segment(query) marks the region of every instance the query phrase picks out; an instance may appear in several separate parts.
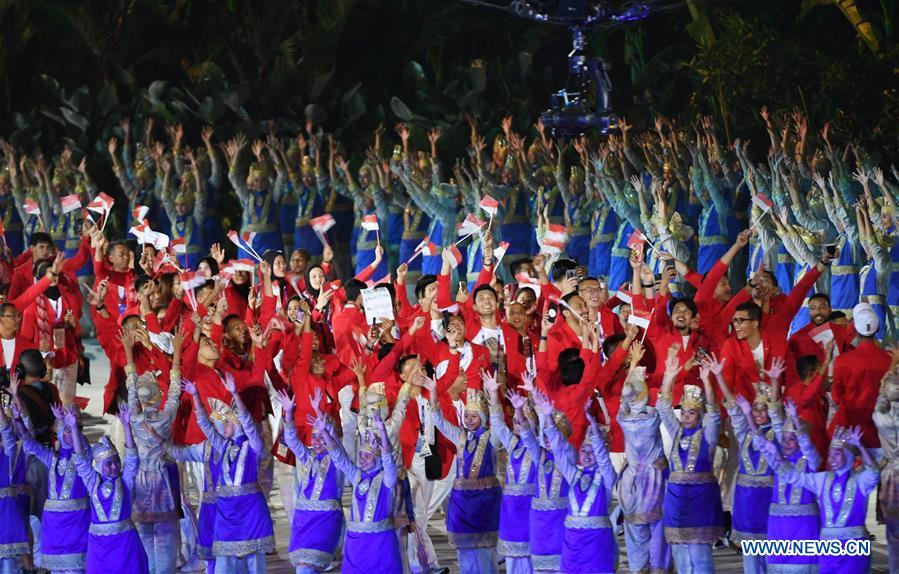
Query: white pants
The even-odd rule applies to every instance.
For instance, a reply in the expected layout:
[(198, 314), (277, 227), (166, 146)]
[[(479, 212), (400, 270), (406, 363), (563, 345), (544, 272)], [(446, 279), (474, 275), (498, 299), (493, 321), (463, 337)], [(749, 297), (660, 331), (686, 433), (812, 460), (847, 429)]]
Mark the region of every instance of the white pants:
[(672, 544), (671, 547), (673, 557), (678, 574), (706, 574), (714, 572), (714, 568), (711, 545), (705, 544)]
[(218, 556), (215, 560), (215, 565), (214, 574), (265, 574), (266, 570), (266, 558), (264, 553), (256, 553), (242, 557), (226, 557)]
[(148, 573), (153, 574), (168, 574), (175, 571), (177, 558), (180, 552), (180, 525), (178, 521), (168, 521), (153, 523), (136, 523), (135, 525), (148, 558)]
[(506, 557), (505, 562), (505, 570), (506, 574), (532, 574), (533, 570), (530, 558), (528, 557)]
[(433, 488), (430, 501), (428, 505), (428, 520), (430, 520), (436, 512), (444, 506), (450, 495), (455, 477), (454, 467), (456, 462), (453, 460), (447, 476), (442, 479), (433, 482)]
[(766, 574), (767, 570), (767, 559), (763, 556), (750, 556), (744, 554), (742, 558), (744, 569), (744, 574)]
[(274, 462), (274, 476), (277, 481), (285, 512), (287, 516), (288, 526), (291, 526), (295, 507), (296, 480), (295, 467), (276, 460)]
[(459, 569), (460, 574), (497, 574), (497, 563), (495, 549), (491, 548), (479, 548), (475, 549), (458, 549)]
[(628, 567), (631, 572), (646, 572), (656, 569), (666, 569), (670, 563), (670, 554), (664, 536), (663, 522), (659, 520), (651, 524), (634, 525), (625, 521), (624, 526), (625, 539), (627, 551)]
[[(427, 532), (427, 528), (430, 504), (436, 482), (427, 479), (425, 473), (425, 459), (419, 453), (415, 453), (408, 471), (408, 477), (411, 490), (413, 505), (413, 510), (417, 526), (416, 533), (408, 538), (407, 552), (408, 560), (412, 572), (426, 572), (430, 569), (439, 568), (437, 555), (430, 537)], [(419, 558), (419, 545), (427, 559), (427, 564), (421, 564)]]
[(54, 369), (53, 376), (53, 383), (58, 387), (61, 403), (65, 406), (71, 405), (74, 400), (76, 392), (77, 377), (78, 371), (78, 365), (77, 362), (59, 369)]

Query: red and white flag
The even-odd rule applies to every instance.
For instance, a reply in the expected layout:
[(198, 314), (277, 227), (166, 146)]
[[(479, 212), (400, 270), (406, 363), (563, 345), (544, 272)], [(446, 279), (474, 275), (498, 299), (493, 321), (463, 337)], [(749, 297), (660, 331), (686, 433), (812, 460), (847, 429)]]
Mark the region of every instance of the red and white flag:
[(229, 270), (234, 273), (242, 271), (253, 273), (255, 269), (255, 262), (249, 259), (238, 259), (236, 260), (231, 260), (225, 265), (225, 269)]
[(453, 269), (462, 263), (462, 255), (460, 251), (456, 245), (453, 245), (449, 247), (452, 257), (451, 261)]
[(829, 323), (825, 323), (808, 331), (809, 336), (817, 343), (825, 347), (830, 341), (834, 340), (834, 333)]
[(616, 292), (615, 298), (616, 296), (623, 304), (632, 305), (632, 297), (630, 293), (624, 290), (620, 290)]
[(506, 253), (509, 246), (509, 242), (502, 241), (498, 246), (494, 248), (494, 258), (495, 260), (494, 265), (494, 269), (498, 267), (500, 262)]
[(457, 236), (462, 237), (466, 237), (480, 231), (486, 224), (486, 223), (473, 214), (468, 214), (463, 222), (459, 224)]
[(561, 253), (564, 249), (568, 240), (567, 228), (563, 225), (550, 223), (545, 232), (542, 241), (543, 251), (550, 254)]
[(763, 211), (768, 211), (773, 207), (774, 203), (765, 195), (761, 193), (757, 193), (756, 195), (752, 197), (752, 203)]
[(187, 250), (186, 241), (184, 237), (172, 239), (170, 244), (173, 252), (177, 255), (181, 255), (186, 254)]
[(336, 225), (336, 221), (331, 214), (325, 214), (310, 220), (310, 225), (315, 233), (322, 236), (331, 228)]
[(247, 232), (241, 235), (233, 229), (228, 231), (228, 236), (229, 240), (252, 257), (258, 261), (261, 261), (261, 258), (253, 248), (252, 245), (256, 235), (256, 232)]
[(628, 324), (635, 325), (644, 329), (648, 329), (650, 323), (651, 315), (652, 314), (637, 310), (633, 310), (631, 314), (628, 319)]
[(374, 214), (369, 215), (365, 215), (362, 220), (361, 225), (364, 230), (371, 231), (379, 231), (378, 217)]
[(71, 194), (65, 196), (61, 198), (61, 203), (62, 211), (65, 215), (82, 207), (81, 202), (77, 194)]
[(170, 244), (170, 238), (165, 234), (148, 229), (143, 232), (141, 244), (149, 244), (159, 251), (167, 249)]
[(186, 290), (192, 290), (205, 284), (207, 280), (206, 275), (200, 272), (184, 271), (180, 273), (181, 287)]
[(149, 207), (145, 206), (137, 206), (131, 213), (133, 221), (142, 222), (146, 219), (149, 211)]
[(491, 217), (493, 217), (497, 214), (499, 205), (498, 201), (489, 195), (485, 195), (479, 203), (480, 210), (481, 209)]
[(629, 238), (627, 243), (627, 247), (633, 250), (640, 250), (644, 244), (648, 243), (648, 240), (644, 234), (639, 230), (634, 230)]
[(26, 199), (23, 204), (25, 211), (28, 215), (34, 215), (39, 217), (41, 214), (41, 210), (39, 204), (35, 201), (30, 199)]
[(115, 202), (113, 198), (101, 191), (94, 200), (87, 205), (88, 210), (103, 214), (110, 213)]
[(420, 252), (425, 256), (435, 256), (439, 254), (439, 247), (435, 244), (427, 239), (421, 243), (424, 243), (418, 247), (420, 247)]

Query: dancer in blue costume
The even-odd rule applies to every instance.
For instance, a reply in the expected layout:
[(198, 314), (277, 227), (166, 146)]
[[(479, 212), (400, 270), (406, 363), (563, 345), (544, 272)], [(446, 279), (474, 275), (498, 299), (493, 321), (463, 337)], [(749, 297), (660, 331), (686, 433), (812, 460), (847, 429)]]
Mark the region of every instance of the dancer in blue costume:
[[(118, 453), (108, 437), (104, 436), (91, 453), (86, 452), (80, 440), (73, 443), (75, 466), (89, 493), (91, 505), (91, 521), (88, 535), (86, 572), (134, 572), (141, 574), (149, 573), (146, 553), (131, 518), (135, 479), (139, 469), (140, 461), (131, 430), (131, 410), (127, 404), (119, 404), (119, 417), (124, 428), (125, 442), (125, 460), (123, 469)], [(68, 410), (65, 416), (65, 423), (74, 437), (78, 435), (78, 418), (75, 410)]]
[[(297, 485), (294, 514), (291, 526), (289, 553), (291, 563), (296, 569), (297, 574), (310, 574), (326, 571), (333, 562), (345, 523), (341, 503), (343, 484), (343, 475), (328, 453), (323, 434), (314, 429), (310, 434), (310, 446), (306, 446), (299, 440), (294, 419), (295, 400), (283, 391), (277, 394), (284, 411), (283, 423), (285, 441), (296, 457)], [(322, 394), (318, 388), (314, 397), (309, 397), (315, 411), (318, 412)]]
[(136, 159), (131, 160), (130, 123), (127, 119), (120, 124), (125, 136), (120, 157), (118, 153), (119, 143), (115, 137), (108, 141), (107, 148), (113, 163), (113, 170), (129, 203), (125, 229), (130, 228), (134, 223), (131, 215), (137, 207), (142, 206), (149, 208), (146, 218), (154, 230), (168, 234), (170, 230), (170, 225), (160, 201), (161, 181), (154, 178), (155, 161), (153, 156), (162, 154), (152, 142), (153, 119), (148, 117), (145, 124), (146, 140), (143, 147), (137, 143)]
[(186, 268), (194, 269), (206, 252), (203, 234), (203, 220), (206, 210), (206, 194), (202, 192), (202, 181), (193, 151), (189, 150), (184, 153), (192, 166), (182, 174), (177, 194), (172, 198), (171, 186), (172, 170), (168, 159), (162, 158), (158, 161), (162, 175), (162, 186), (161, 201), (164, 206), (171, 225), (172, 239), (183, 240), (185, 251), (176, 255), (180, 264)]
[(436, 381), (432, 379), (428, 385), (431, 416), (437, 429), (456, 445), (456, 476), (450, 496), (447, 514), (447, 527), (450, 543), (458, 551), (460, 574), (488, 574), (497, 572), (496, 547), (498, 536), (502, 491), (496, 476), (496, 447), (491, 440), (491, 434), (487, 428), (487, 406), (481, 391), (471, 388), (467, 389), (462, 428), (445, 420), (436, 396)]
[[(820, 535), (819, 509), (815, 496), (812, 492), (786, 482), (780, 473), (781, 467), (791, 468), (800, 473), (814, 473), (820, 467), (821, 459), (804, 428), (804, 423), (799, 420), (795, 404), (788, 400), (785, 405), (788, 418), (774, 441), (767, 438), (758, 432), (753, 437), (754, 446), (763, 453), (770, 467), (775, 471), (772, 500), (769, 509), (767, 537), (773, 540), (818, 540)], [(770, 555), (767, 559), (767, 572), (795, 572), (801, 574), (813, 574), (818, 572), (818, 558), (813, 556)], [(776, 410), (772, 414), (772, 420), (782, 419), (783, 414)]]
[(522, 184), (520, 174), (525, 161), (523, 140), (511, 131), (509, 137), (510, 153), (499, 174), (499, 184), (508, 188), (504, 205), (505, 213), (501, 227), (503, 239), (510, 243), (506, 255), (510, 262), (530, 255), (531, 237), (533, 230), (531, 226), (529, 195), (528, 189)]
[(57, 440), (55, 448), (48, 447), (38, 442), (24, 423), (20, 426), (24, 451), (48, 468), (48, 497), (43, 508), (41, 520), (41, 567), (55, 573), (67, 572), (76, 574), (84, 572), (86, 565), (88, 530), (91, 521), (90, 500), (86, 486), (76, 470), (74, 456), (73, 441), (78, 440), (87, 445), (87, 440), (81, 433), (73, 434), (64, 423), (66, 412), (60, 405), (51, 405), (56, 420), (55, 424)]
[(728, 198), (728, 192), (720, 187), (722, 183), (711, 171), (708, 160), (702, 150), (693, 148), (693, 165), (691, 169), (691, 176), (695, 192), (702, 205), (702, 211), (698, 227), (699, 243), (697, 259), (697, 271), (703, 274), (709, 271), (712, 267), (728, 249), (731, 242), (728, 232), (727, 219), (731, 212), (731, 206), (732, 198)]
[[(235, 138), (228, 141), (224, 148), (229, 168), (229, 179), (241, 203), (243, 211), (241, 233), (256, 233), (252, 247), (258, 255), (268, 250), (281, 251), (283, 246), (280, 231), (278, 227), (278, 198), (273, 191), (268, 168), (262, 157), (263, 143), (257, 140), (253, 145), (253, 153), (257, 161), (252, 164), (245, 179), (238, 172), (237, 159), (247, 142), (244, 134), (240, 134)], [(244, 259), (251, 256), (240, 249), (239, 257)]]
[(684, 385), (680, 419), (675, 415), (672, 403), (672, 387), (681, 368), (666, 364), (666, 373), (656, 406), (657, 410), (668, 433), (674, 438), (669, 460), (669, 476), (663, 508), (663, 520), (666, 540), (670, 544), (677, 572), (684, 574), (694, 573), (701, 574), (713, 571), (712, 546), (723, 533), (721, 493), (713, 472), (713, 458), (720, 431), (720, 416), (710, 378), (711, 372), (720, 373), (723, 367), (720, 363), (705, 361), (700, 370), (700, 377), (704, 385), (704, 390), (694, 385)]
[[(868, 534), (865, 527), (869, 496), (878, 486), (880, 475), (877, 464), (870, 452), (861, 443), (862, 431), (858, 426), (851, 429), (839, 428), (835, 431), (830, 447), (826, 471), (811, 473), (783, 464), (778, 467), (779, 478), (795, 487), (801, 487), (813, 493), (817, 498), (820, 515), (820, 540), (868, 540)], [(848, 556), (821, 556), (819, 560), (819, 573), (824, 574), (861, 574), (870, 570), (871, 556)], [(865, 467), (859, 470), (854, 470), (856, 458), (860, 453)]]
[(594, 164), (593, 169), (587, 169), (586, 180), (586, 188), (590, 198), (587, 204), (591, 206), (590, 238), (588, 264), (589, 275), (593, 277), (608, 277), (611, 270), (611, 263), (612, 251), (619, 223), (617, 215), (598, 184)]
[[(590, 227), (593, 206), (585, 190), (585, 179), (584, 168), (577, 166), (572, 166), (570, 176), (565, 175), (563, 154), (560, 153), (557, 164), (556, 173), (556, 180), (564, 205), (564, 223), (568, 229), (569, 239), (565, 250), (569, 257), (579, 262), (588, 262), (589, 258), (590, 238)], [(575, 147), (579, 152), (583, 152), (581, 156), (583, 165), (587, 165), (586, 149), (580, 143), (576, 143)]]
[(259, 462), (266, 450), (257, 424), (238, 393), (233, 376), (227, 372), (224, 382), (225, 389), (231, 394), (234, 408), (214, 398), (209, 399), (213, 415), (208, 415), (195, 384), (184, 382), (184, 390), (192, 395), (194, 408), (199, 426), (213, 447), (214, 455), (222, 464), (216, 487), (216, 516), (213, 539), (213, 554), (215, 558), (215, 574), (243, 571), (253, 574), (266, 572), (266, 554), (274, 549), (273, 526), (268, 506), (259, 484)]
[(0, 571), (4, 574), (18, 574), (22, 572), (20, 560), (30, 552), (27, 524), (28, 517), (23, 514), (23, 508), (17, 499), (19, 491), (14, 480), (17, 469), (25, 467), (25, 451), (18, 442), (7, 412), (0, 405), (0, 438), (2, 438), (2, 449), (0, 449), (0, 514), (4, 518), (0, 524)]
[[(885, 239), (885, 243), (889, 249), (891, 264), (889, 276), (889, 287), (887, 291), (886, 304), (890, 312), (893, 322), (894, 336), (899, 326), (895, 323), (899, 322), (899, 226), (897, 226), (897, 207), (895, 195), (899, 188), (885, 180), (882, 170), (875, 167), (871, 172), (871, 176), (879, 187), (882, 193), (881, 203), (869, 201), (869, 208), (875, 211), (879, 208), (879, 219), (875, 213), (872, 217), (876, 220), (878, 219)], [(893, 167), (895, 176), (897, 171)]]
[(524, 427), (529, 424), (525, 414), (526, 398), (511, 390), (506, 396), (514, 408), (512, 430), (507, 426), (499, 397), (499, 385), (496, 380), (496, 375), (483, 374), (485, 388), (489, 400), (490, 416), (490, 431), (503, 446), (509, 456), (505, 475), (499, 525), (498, 553), (506, 558), (506, 572), (510, 574), (528, 574), (533, 572), (529, 540), (529, 516), (533, 497), (536, 491), (536, 467), (520, 435)]
[(847, 210), (838, 193), (829, 194), (827, 184), (822, 176), (814, 174), (814, 181), (821, 193), (826, 213), (836, 232), (835, 244), (840, 253), (831, 268), (830, 296), (833, 311), (841, 311), (849, 316), (853, 307), (858, 303), (860, 295), (860, 270), (864, 262), (863, 258), (864, 252), (861, 246), (859, 229), (856, 218)]
[[(618, 290), (620, 286), (630, 278), (632, 271), (629, 261), (631, 249), (626, 245), (635, 229), (642, 229), (638, 204), (635, 196), (629, 199), (620, 188), (617, 180), (606, 175), (601, 162), (596, 164), (597, 180), (602, 187), (603, 193), (617, 214), (620, 223), (625, 223), (619, 226), (611, 251), (611, 257), (609, 281), (609, 289)], [(637, 193), (632, 187), (628, 187), (628, 192)]]
[(877, 235), (868, 214), (867, 210), (861, 204), (856, 204), (856, 217), (863, 249), (868, 257), (868, 262), (860, 271), (861, 294), (860, 302), (867, 302), (872, 306), (880, 321), (877, 338), (882, 339), (886, 330), (886, 293), (889, 287), (890, 255), (882, 237)]
[(588, 400), (585, 409), (588, 425), (587, 433), (577, 452), (555, 425), (554, 409), (552, 402), (537, 392), (534, 399), (559, 469), (570, 486), (568, 494), (568, 512), (565, 520), (564, 539), (562, 551), (560, 572), (564, 574), (578, 574), (582, 573), (609, 574), (616, 572), (618, 560), (618, 548), (609, 515), (609, 511), (616, 474), (611, 461), (606, 441), (590, 411), (592, 399)]
[(18, 177), (18, 169), (15, 152), (11, 145), (4, 140), (0, 138), (0, 147), (6, 155), (8, 165), (0, 170), (0, 223), (3, 227), (5, 245), (10, 248), (13, 256), (18, 256), (25, 248), (25, 242), (23, 222), (26, 218), (22, 202), (17, 199), (14, 193), (15, 181)]
[(365, 434), (360, 441), (357, 464), (352, 461), (322, 414), (315, 419), (315, 431), (323, 436), (330, 458), (352, 487), (350, 519), (346, 526), (343, 563), (341, 570), (344, 574), (390, 574), (402, 572), (403, 566), (400, 547), (393, 523), (397, 481), (397, 465), (385, 423), (376, 411), (371, 418), (375, 428)]
[[(348, 162), (343, 157), (338, 157), (335, 164), (343, 173), (347, 185), (338, 188), (344, 193), (353, 199), (356, 217), (354, 227), (358, 229), (358, 235), (356, 241), (355, 274), (359, 274), (377, 259), (376, 250), (380, 246), (387, 215), (387, 200), (383, 191), (370, 175), (372, 169), (368, 166), (363, 166), (359, 173), (366, 175), (363, 181), (368, 186), (361, 189), (356, 183), (350, 171)], [(363, 218), (373, 215), (377, 216), (378, 231), (362, 229)], [(374, 279), (379, 279), (388, 273), (386, 261), (382, 257), (380, 263), (373, 275)]]
[[(299, 178), (293, 168), (295, 164), (288, 155), (288, 165), (291, 189), (285, 198), (289, 197), (293, 204), (292, 220), (287, 223), (287, 230), (294, 229), (290, 242), (292, 249), (302, 248), (308, 250), (313, 262), (320, 262), (324, 246), (310, 225), (310, 220), (325, 213), (324, 206), (324, 195), (327, 190), (328, 180), (321, 168), (321, 151), (313, 138), (310, 152), (314, 153), (314, 160), (308, 156), (303, 156), (301, 160)], [(284, 232), (285, 221), (282, 216), (282, 234), (286, 236), (290, 234)], [(300, 153), (304, 150), (303, 140), (300, 140)]]

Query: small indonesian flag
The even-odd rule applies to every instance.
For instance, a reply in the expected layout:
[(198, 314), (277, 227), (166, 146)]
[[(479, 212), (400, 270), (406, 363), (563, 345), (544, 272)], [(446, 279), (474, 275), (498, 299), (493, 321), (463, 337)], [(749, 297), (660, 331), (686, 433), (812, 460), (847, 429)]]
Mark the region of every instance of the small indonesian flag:
[(310, 224), (314, 232), (320, 235), (324, 235), (329, 229), (336, 225), (336, 221), (331, 214), (325, 214), (310, 220)]
[(255, 262), (249, 259), (236, 259), (238, 260), (233, 260), (227, 263), (225, 267), (228, 271), (229, 270), (234, 273), (238, 272), (243, 271), (251, 273), (255, 270)]
[(61, 198), (61, 202), (62, 212), (66, 214), (81, 208), (81, 202), (77, 194), (71, 194), (65, 196)]
[(632, 305), (632, 298), (631, 294), (623, 290), (619, 290), (615, 295), (623, 304)]
[(164, 250), (168, 248), (170, 244), (170, 238), (165, 234), (148, 229), (143, 234), (141, 243), (153, 245), (154, 248), (158, 250)]
[(458, 265), (462, 263), (462, 255), (460, 251), (456, 245), (452, 245), (452, 246), (448, 248), (452, 257), (451, 258), (452, 267), (454, 268), (458, 267)]
[(473, 214), (468, 214), (463, 222), (458, 225), (458, 236), (461, 237), (471, 235), (481, 230), (486, 224), (486, 223)]
[(364, 230), (371, 231), (379, 231), (378, 217), (374, 214), (366, 215), (363, 217), (361, 225)]
[(180, 237), (171, 240), (171, 245), (173, 252), (177, 255), (181, 255), (186, 254), (187, 250), (186, 241), (184, 237)]
[(339, 280), (334, 280), (328, 284), (330, 290), (335, 291), (336, 291), (341, 288), (341, 281)]
[(369, 280), (365, 281), (367, 287), (371, 288), (375, 287), (379, 285), (387, 285), (391, 284), (391, 276), (388, 272), (377, 281)]
[(480, 201), (479, 206), (482, 210), (490, 216), (494, 217), (497, 213), (499, 205), (498, 201), (489, 195), (485, 195)]
[(421, 249), (422, 256), (437, 256), (439, 253), (439, 247), (432, 242), (428, 241)]
[(88, 210), (103, 214), (110, 212), (115, 202), (113, 198), (101, 191), (94, 200), (87, 205)]
[(515, 275), (515, 279), (520, 283), (523, 283), (531, 285), (539, 285), (539, 279), (532, 277), (526, 273), (522, 271)]
[(763, 211), (769, 210), (773, 207), (773, 203), (768, 197), (761, 193), (757, 193), (752, 199), (752, 203)]
[(510, 244), (504, 241), (499, 244), (494, 250), (494, 259), (495, 257), (494, 267), (498, 267), (499, 263), (505, 255)]
[(154, 263), (154, 273), (158, 274), (162, 272), (166, 273), (178, 271), (177, 266), (169, 254), (165, 251), (159, 251), (156, 256)]
[(144, 234), (149, 230), (149, 226), (145, 224), (139, 224), (141, 225), (136, 225), (130, 228), (129, 233), (135, 236), (138, 240), (139, 245), (144, 243)]
[(834, 333), (829, 323), (825, 323), (808, 331), (809, 336), (817, 343), (823, 346), (827, 345), (830, 341), (834, 340)]
[(149, 207), (145, 206), (138, 206), (132, 210), (131, 215), (133, 220), (137, 221), (141, 221), (145, 220), (149, 212)]
[(642, 311), (633, 310), (631, 314), (628, 319), (628, 324), (635, 325), (644, 329), (648, 329), (650, 322), (651, 315)]
[(542, 238), (543, 251), (550, 253), (562, 253), (568, 240), (567, 229), (564, 225), (554, 224), (550, 223)]
[(639, 230), (634, 230), (629, 238), (627, 243), (627, 247), (633, 250), (640, 250), (644, 244), (645, 244), (649, 241), (644, 234)]
[(35, 201), (30, 199), (26, 199), (23, 205), (26, 213), (30, 215), (41, 216), (41, 210), (39, 204)]
[(261, 257), (256, 253), (252, 246), (256, 233), (254, 232), (247, 232), (241, 235), (232, 229), (228, 231), (228, 237), (231, 242), (235, 244), (238, 248), (243, 250), (258, 261), (261, 261)]
[(202, 273), (198, 272), (185, 271), (180, 273), (181, 287), (186, 290), (192, 290), (205, 284), (207, 280), (206, 276)]

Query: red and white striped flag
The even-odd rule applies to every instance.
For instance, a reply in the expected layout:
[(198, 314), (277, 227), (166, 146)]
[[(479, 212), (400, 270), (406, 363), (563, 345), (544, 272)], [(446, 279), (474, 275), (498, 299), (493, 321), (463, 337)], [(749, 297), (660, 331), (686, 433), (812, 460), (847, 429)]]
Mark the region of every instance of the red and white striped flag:
[(627, 247), (633, 250), (639, 250), (642, 246), (648, 242), (648, 240), (644, 234), (639, 230), (634, 230), (629, 238), (627, 243)]
[(563, 225), (550, 223), (542, 238), (543, 251), (547, 253), (561, 253), (564, 249), (568, 240), (567, 228)]
[(834, 333), (829, 323), (825, 323), (808, 331), (809, 336), (817, 343), (823, 346), (825, 345), (834, 339)]
[(139, 222), (143, 222), (146, 218), (149, 211), (149, 207), (145, 206), (138, 206), (131, 211), (132, 219)]
[(651, 314), (634, 309), (628, 319), (628, 324), (635, 325), (644, 329), (648, 329), (650, 324)]
[(379, 231), (378, 217), (374, 214), (369, 215), (365, 215), (362, 220), (361, 225), (364, 230), (371, 231)]
[(65, 196), (61, 198), (61, 202), (62, 212), (66, 214), (81, 208), (82, 204), (77, 194), (71, 194)]
[(336, 221), (331, 214), (325, 214), (310, 220), (310, 225), (315, 233), (322, 236), (331, 228), (336, 225)]
[(253, 273), (255, 269), (255, 262), (249, 259), (239, 259), (230, 261), (225, 265), (225, 269), (229, 270), (234, 273), (242, 271)]
[(113, 198), (103, 192), (100, 192), (95, 199), (88, 204), (87, 209), (98, 213), (105, 214), (110, 212), (115, 202)]
[(756, 195), (752, 197), (752, 203), (763, 211), (769, 210), (774, 206), (773, 201), (768, 198), (768, 197), (761, 193), (757, 193)]
[(26, 199), (23, 204), (25, 212), (29, 215), (41, 216), (41, 210), (39, 204), (35, 201), (30, 199)]
[(452, 256), (452, 267), (454, 268), (458, 267), (458, 265), (462, 263), (462, 255), (460, 251), (456, 245), (453, 245), (449, 248)]
[(177, 255), (181, 255), (186, 254), (187, 250), (186, 241), (184, 237), (180, 237), (172, 239), (170, 244), (173, 252)]
[(486, 223), (473, 214), (468, 214), (463, 222), (459, 224), (457, 236), (462, 237), (471, 235), (481, 230), (486, 224)]
[(485, 195), (479, 203), (479, 207), (486, 213), (491, 217), (493, 217), (497, 214), (499, 205), (498, 201), (489, 195)]
[(494, 248), (494, 257), (495, 261), (494, 264), (494, 268), (498, 267), (500, 262), (506, 253), (509, 246), (509, 242), (504, 241)]

